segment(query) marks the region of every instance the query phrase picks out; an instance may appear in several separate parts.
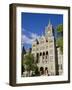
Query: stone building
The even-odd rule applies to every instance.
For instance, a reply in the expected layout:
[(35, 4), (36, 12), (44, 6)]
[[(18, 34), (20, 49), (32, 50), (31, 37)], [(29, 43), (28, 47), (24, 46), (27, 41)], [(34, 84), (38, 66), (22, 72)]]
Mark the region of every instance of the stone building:
[(32, 52), (30, 52), (34, 55), (35, 59), (36, 64), (37, 62), (38, 69), (40, 73), (40, 75), (51, 75), (49, 76), (54, 75), (61, 75), (63, 71), (62, 69), (63, 65), (62, 67), (63, 63), (63, 59), (62, 56), (63, 58), (61, 51), (60, 53), (60, 48), (56, 46), (56, 44), (54, 32), (53, 26), (51, 25), (50, 20), (48, 24), (45, 28), (45, 35), (43, 35), (35, 40), (34, 42), (33, 40), (32, 47)]

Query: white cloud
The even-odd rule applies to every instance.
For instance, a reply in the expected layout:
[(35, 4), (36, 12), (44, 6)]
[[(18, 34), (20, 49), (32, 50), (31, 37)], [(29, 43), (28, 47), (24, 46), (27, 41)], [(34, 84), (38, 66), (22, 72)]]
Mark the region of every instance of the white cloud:
[(35, 39), (40, 37), (40, 36), (34, 33), (31, 33), (31, 37)]
[(22, 44), (28, 43), (26, 44), (30, 43), (30, 40), (27, 36), (23, 35), (22, 34), (22, 38), (21, 41), (22, 39)]
[[(29, 34), (27, 37), (25, 34), (22, 34), (21, 42), (23, 44), (21, 45), (26, 44), (32, 44), (33, 41), (40, 37), (40, 36), (34, 33), (32, 33), (28, 31), (26, 31), (24, 28), (23, 31), (27, 32)], [(31, 37), (29, 38), (28, 36), (29, 36)]]

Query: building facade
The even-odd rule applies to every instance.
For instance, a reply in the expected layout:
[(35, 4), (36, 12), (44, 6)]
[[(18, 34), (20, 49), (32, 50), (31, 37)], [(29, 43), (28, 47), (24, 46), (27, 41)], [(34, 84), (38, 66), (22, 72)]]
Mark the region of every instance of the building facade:
[(50, 20), (48, 24), (45, 28), (45, 35), (43, 35), (35, 40), (34, 42), (33, 40), (32, 47), (32, 52), (30, 52), (34, 55), (35, 59), (36, 64), (37, 62), (38, 69), (40, 73), (40, 75), (50, 75), (48, 76), (55, 75), (61, 75), (63, 71), (62, 69), (63, 65), (63, 57), (62, 59), (63, 56), (61, 52), (60, 53), (60, 48), (56, 46), (56, 44), (54, 32), (53, 26), (51, 25)]

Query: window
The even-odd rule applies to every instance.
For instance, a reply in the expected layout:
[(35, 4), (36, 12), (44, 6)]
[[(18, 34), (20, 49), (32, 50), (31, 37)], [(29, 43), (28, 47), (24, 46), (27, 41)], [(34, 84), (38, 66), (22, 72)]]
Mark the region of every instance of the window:
[(46, 55), (45, 63), (46, 62), (47, 64), (49, 57), (48, 59), (48, 55)]
[(40, 56), (42, 56), (42, 53), (40, 51)]
[(43, 57), (45, 54), (45, 52), (43, 52)]
[(39, 61), (39, 53), (37, 53), (36, 58), (37, 56), (36, 63), (40, 62)]
[(46, 41), (47, 42), (48, 42), (47, 38)]
[(37, 44), (39, 44), (39, 41), (37, 41)]
[(39, 56), (39, 53), (37, 53), (37, 56)]
[(42, 63), (44, 63), (45, 59), (44, 61), (45, 57), (43, 55), (42, 59)]
[(46, 55), (48, 55), (48, 51), (46, 51)]

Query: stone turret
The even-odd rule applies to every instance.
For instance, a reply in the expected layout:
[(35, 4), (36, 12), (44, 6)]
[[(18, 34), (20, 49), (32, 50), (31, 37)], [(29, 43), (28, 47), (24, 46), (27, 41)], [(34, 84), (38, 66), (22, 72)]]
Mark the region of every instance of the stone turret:
[(53, 35), (53, 30), (52, 25), (49, 19), (49, 22), (47, 26), (45, 28), (45, 36), (49, 37)]

